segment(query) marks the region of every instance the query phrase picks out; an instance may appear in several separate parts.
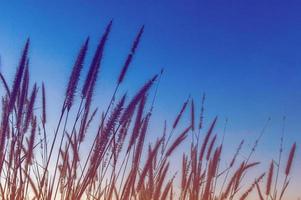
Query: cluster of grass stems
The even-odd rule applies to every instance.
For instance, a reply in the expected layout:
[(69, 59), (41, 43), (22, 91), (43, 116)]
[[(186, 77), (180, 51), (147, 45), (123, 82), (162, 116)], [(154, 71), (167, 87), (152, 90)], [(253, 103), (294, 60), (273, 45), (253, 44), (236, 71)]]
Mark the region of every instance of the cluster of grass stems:
[[(242, 160), (238, 158), (244, 142), (240, 143), (236, 152), (226, 168), (221, 165), (221, 160), (224, 138), (219, 143), (214, 131), (218, 118), (213, 119), (208, 129), (203, 127), (204, 105), (205, 96), (203, 97), (199, 117), (196, 117), (194, 101), (189, 97), (168, 129), (165, 121), (164, 131), (153, 144), (146, 144), (146, 137), (159, 82), (163, 71), (149, 79), (134, 96), (130, 98), (125, 94), (119, 94), (119, 87), (123, 83), (144, 31), (144, 26), (140, 29), (132, 44), (130, 51), (123, 65), (108, 105), (100, 114), (100, 120), (95, 119), (99, 110), (92, 108), (91, 104), (106, 45), (112, 26), (111, 21), (107, 26), (96, 49), (83, 84), (79, 90), (79, 81), (84, 64), (89, 44), (89, 38), (85, 41), (80, 49), (73, 66), (54, 132), (50, 132), (47, 127), (46, 108), (46, 91), (43, 83), (39, 88), (36, 84), (29, 84), (29, 61), (28, 55), (30, 40), (26, 42), (12, 85), (8, 84), (5, 78), (1, 73), (1, 81), (3, 85), (0, 139), (0, 199), (11, 200), (23, 200), (27, 199), (42, 200), (60, 199), (65, 200), (125, 200), (129, 199), (142, 200), (165, 200), (169, 199), (192, 200), (204, 200), (247, 199), (252, 192), (259, 200), (283, 200), (289, 184), (292, 164), (295, 156), (296, 144), (293, 144), (286, 163), (285, 172), (281, 172), (283, 141), (282, 137), (278, 160), (271, 161), (270, 168), (250, 182), (244, 178), (249, 170), (257, 166), (260, 162), (251, 162), (251, 158), (254, 153), (262, 134), (258, 137), (248, 156)], [(178, 172), (174, 174), (170, 169), (170, 162), (176, 149), (192, 135), (189, 147), (182, 157), (182, 165)], [(182, 116), (187, 111), (191, 117), (186, 126), (182, 121)], [(87, 133), (94, 139), (90, 141), (85, 141)], [(283, 183), (279, 183), (280, 174), (285, 179)], [(92, 123), (96, 123), (97, 129), (89, 127)], [(75, 98), (79, 98), (79, 104), (74, 104)], [(41, 99), (40, 106), (37, 102), (37, 98)], [(149, 94), (153, 87), (155, 92)]]

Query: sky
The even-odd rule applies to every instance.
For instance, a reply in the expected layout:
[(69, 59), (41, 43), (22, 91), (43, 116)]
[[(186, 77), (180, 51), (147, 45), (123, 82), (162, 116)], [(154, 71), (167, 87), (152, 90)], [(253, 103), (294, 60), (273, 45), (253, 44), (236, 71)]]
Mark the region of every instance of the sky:
[[(228, 140), (229, 148), (226, 153), (232, 154), (241, 139), (245, 137), (249, 149), (264, 126), (267, 119), (272, 117), (258, 149), (257, 158), (269, 159), (276, 158), (283, 124), (283, 116), (286, 116), (285, 127), (285, 137), (286, 153), (294, 140), (300, 145), (301, 137), (301, 66), (301, 11), (301, 3), (297, 1), (235, 0), (218, 1), (214, 0), (113, 0), (107, 1), (97, 0), (83, 1), (76, 0), (28, 1), (8, 1), (0, 0), (0, 41), (1, 71), (12, 79), (23, 46), (28, 36), (31, 40), (30, 58), (31, 68), (31, 78), (40, 83), (44, 81), (52, 104), (56, 106), (49, 110), (50, 117), (57, 115), (71, 68), (79, 48), (87, 36), (91, 37), (90, 57), (107, 23), (112, 19), (114, 20), (112, 32), (109, 38), (94, 101), (96, 105), (106, 105), (106, 99), (111, 94), (121, 67), (129, 51), (133, 39), (141, 26), (145, 24), (145, 32), (122, 89), (132, 95), (144, 82), (164, 68), (164, 73), (159, 88), (152, 122), (155, 130), (160, 130), (165, 119), (172, 122), (184, 101), (191, 95), (200, 109), (201, 94), (206, 93), (205, 120), (208, 125), (215, 115), (219, 117), (219, 130), (223, 129), (225, 119), (228, 118), (226, 142)], [(294, 167), (300, 169), (301, 162), (300, 155)]]

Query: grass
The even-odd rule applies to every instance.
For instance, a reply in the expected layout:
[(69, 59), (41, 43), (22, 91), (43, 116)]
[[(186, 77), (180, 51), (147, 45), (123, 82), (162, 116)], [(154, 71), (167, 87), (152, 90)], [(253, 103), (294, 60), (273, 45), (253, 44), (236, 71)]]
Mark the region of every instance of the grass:
[[(86, 199), (113, 200), (117, 199), (158, 200), (172, 199), (189, 200), (199, 200), (248, 199), (252, 193), (260, 200), (280, 200), (285, 198), (285, 194), (290, 182), (292, 165), (295, 157), (296, 143), (292, 145), (286, 163), (283, 162), (283, 137), (282, 135), (278, 160), (272, 160), (269, 169), (251, 180), (245, 178), (250, 170), (258, 166), (260, 162), (251, 162), (252, 158), (264, 131), (260, 135), (255, 142), (248, 156), (244, 159), (238, 158), (244, 142), (241, 142), (226, 168), (221, 165), (224, 142), (224, 134), (220, 143), (214, 132), (215, 127), (218, 122), (218, 118), (213, 119), (209, 127), (205, 129), (203, 122), (205, 94), (203, 98), (199, 117), (196, 116), (194, 101), (189, 97), (172, 123), (171, 129), (167, 129), (166, 121), (162, 135), (152, 144), (146, 145), (146, 138), (158, 87), (163, 71), (149, 79), (131, 99), (125, 94), (119, 94), (119, 88), (123, 83), (144, 31), (144, 26), (139, 30), (117, 79), (115, 88), (109, 104), (105, 110), (93, 109), (91, 104), (107, 41), (111, 32), (112, 22), (110, 22), (100, 40), (91, 62), (88, 72), (81, 87), (79, 81), (89, 46), (89, 37), (83, 44), (76, 58), (66, 89), (54, 133), (49, 131), (47, 124), (47, 108), (52, 106), (47, 104), (47, 92), (43, 83), (40, 90), (36, 83), (30, 90), (29, 81), (29, 70), (28, 53), (31, 41), (26, 42), (12, 85), (10, 87), (3, 75), (0, 76), (5, 91), (2, 95), (2, 104), (0, 138), (0, 199), (11, 200), (21, 200), (25, 199), (46, 200), (59, 199), (63, 200)], [(189, 150), (182, 155), (182, 163), (175, 174), (170, 173), (170, 162), (173, 158), (176, 150), (184, 141), (188, 140), (192, 136)], [(190, 112), (190, 120), (184, 122), (182, 117), (185, 112)], [(87, 134), (92, 135), (94, 139), (90, 141), (85, 141)], [(101, 112), (101, 120), (95, 119), (96, 114)], [(42, 98), (41, 105), (37, 106), (37, 98)], [(91, 124), (97, 125), (98, 129), (90, 129)], [(74, 104), (75, 98), (79, 98), (79, 105)], [(87, 154), (80, 153), (89, 146)], [(205, 132), (204, 138), (199, 137), (201, 132)], [(155, 88), (154, 97), (149, 93)], [(285, 165), (285, 171), (281, 171), (281, 165)], [(280, 183), (280, 176), (284, 176), (284, 181)], [(87, 145), (83, 142), (92, 142)]]

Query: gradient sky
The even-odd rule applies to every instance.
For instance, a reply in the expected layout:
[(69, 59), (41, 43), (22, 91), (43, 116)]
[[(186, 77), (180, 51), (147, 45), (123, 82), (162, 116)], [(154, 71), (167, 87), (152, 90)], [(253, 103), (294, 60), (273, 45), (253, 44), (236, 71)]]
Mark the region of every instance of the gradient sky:
[[(0, 39), (1, 71), (11, 78), (15, 70), (22, 47), (27, 37), (31, 38), (32, 43), (30, 52), (32, 77), (39, 83), (44, 80), (52, 103), (59, 106), (49, 111), (51, 116), (56, 116), (65, 88), (74, 58), (81, 44), (88, 35), (92, 38), (90, 52), (95, 49), (95, 45), (109, 20), (114, 18), (114, 23), (107, 47), (95, 98), (95, 104), (105, 104), (107, 96), (111, 94), (118, 74), (133, 39), (140, 26), (146, 24), (145, 33), (133, 63), (126, 78), (124, 89), (131, 94), (150, 77), (164, 67), (165, 71), (159, 90), (153, 122), (160, 130), (164, 119), (172, 121), (186, 98), (191, 94), (199, 106), (202, 92), (206, 92), (206, 119), (207, 125), (216, 114), (220, 118), (220, 130), (224, 125), (225, 118), (229, 119), (227, 138), (232, 153), (241, 138), (247, 138), (247, 148), (252, 144), (269, 116), (272, 119), (259, 148), (260, 154), (256, 156), (269, 160), (276, 156), (282, 125), (282, 117), (286, 115), (285, 143), (288, 149), (294, 140), (300, 145), (301, 137), (301, 56), (301, 1), (231, 0), (224, 1), (206, 0), (112, 0), (108, 1), (94, 0), (89, 1), (63, 0), (41, 1), (28, 0), (24, 1), (0, 1)], [(301, 163), (299, 158), (294, 168), (300, 168)]]

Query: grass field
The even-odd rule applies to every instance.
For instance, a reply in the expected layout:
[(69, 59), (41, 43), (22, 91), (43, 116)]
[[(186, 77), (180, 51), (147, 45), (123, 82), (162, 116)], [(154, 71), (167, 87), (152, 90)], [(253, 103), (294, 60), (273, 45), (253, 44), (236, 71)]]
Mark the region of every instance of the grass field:
[[(246, 178), (250, 170), (261, 165), (261, 161), (255, 162), (253, 158), (258, 144), (262, 137), (263, 132), (259, 135), (246, 158), (242, 159), (239, 155), (245, 141), (241, 141), (227, 167), (221, 166), (222, 155), (225, 135), (221, 134), (215, 134), (215, 125), (220, 122), (217, 117), (213, 119), (208, 127), (203, 127), (205, 94), (200, 108), (195, 108), (194, 99), (190, 96), (182, 106), (174, 120), (169, 122), (169, 127), (165, 121), (165, 126), (157, 140), (149, 144), (145, 137), (149, 132), (149, 124), (153, 117), (152, 111), (163, 70), (146, 81), (134, 96), (130, 97), (125, 94), (120, 94), (119, 88), (123, 83), (144, 31), (142, 26), (133, 42), (132, 46), (116, 81), (116, 86), (105, 110), (100, 110), (93, 108), (92, 103), (96, 83), (99, 73), (107, 41), (110, 35), (112, 22), (110, 22), (101, 38), (88, 67), (88, 72), (85, 76), (81, 73), (84, 66), (86, 54), (89, 49), (89, 38), (84, 42), (77, 55), (66, 87), (64, 100), (61, 104), (61, 111), (57, 116), (55, 129), (48, 127), (47, 111), (52, 105), (44, 85), (30, 84), (29, 49), (31, 44), (28, 39), (25, 45), (12, 84), (1, 73), (1, 82), (5, 92), (2, 95), (2, 104), (0, 138), (0, 199), (11, 200), (19, 200), (28, 199), (43, 200), (60, 199), (64, 200), (85, 199), (113, 200), (117, 199), (154, 200), (174, 199), (189, 200), (257, 199), (264, 200), (277, 200), (286, 199), (286, 192), (293, 174), (292, 167), (294, 163), (296, 148), (296, 143), (292, 144), (289, 154), (283, 153), (283, 136), (281, 139), (277, 159), (269, 161), (270, 167), (252, 179)], [(185, 141), (189, 141), (190, 145), (186, 149), (185, 154), (178, 155), (175, 151)], [(177, 172), (170, 172), (170, 161), (177, 159)], [(189, 121), (182, 117), (184, 113), (189, 114)], [(94, 138), (91, 142), (85, 140), (87, 135)], [(81, 76), (84, 80), (83, 85), (78, 84)], [(79, 101), (79, 105), (75, 104), (75, 97)]]

